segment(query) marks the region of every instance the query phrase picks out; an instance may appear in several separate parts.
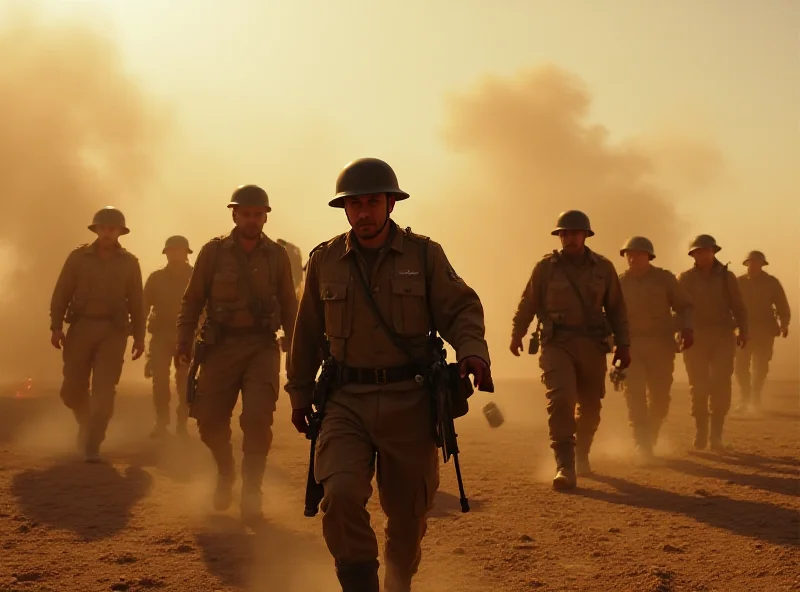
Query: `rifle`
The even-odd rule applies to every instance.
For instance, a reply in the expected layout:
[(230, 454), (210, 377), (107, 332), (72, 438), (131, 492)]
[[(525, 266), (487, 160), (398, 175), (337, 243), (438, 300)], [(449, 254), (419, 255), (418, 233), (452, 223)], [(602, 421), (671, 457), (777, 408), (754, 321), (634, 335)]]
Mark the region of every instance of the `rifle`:
[(205, 358), (206, 346), (204, 339), (200, 336), (195, 342), (192, 360), (188, 373), (186, 394), (187, 404), (189, 410), (188, 417), (197, 419), (194, 413), (194, 404), (197, 398), (197, 377), (198, 371)]
[(337, 361), (330, 355), (329, 346), (326, 341), (325, 354), (320, 373), (314, 386), (313, 403), (313, 409), (309, 421), (309, 428), (305, 438), (310, 439), (310, 446), (309, 463), (305, 495), (304, 517), (314, 517), (318, 512), (319, 506), (324, 496), (324, 489), (322, 484), (317, 482), (314, 475), (315, 471), (315, 450), (323, 419), (326, 402), (332, 391), (336, 386), (335, 381), (338, 373)]

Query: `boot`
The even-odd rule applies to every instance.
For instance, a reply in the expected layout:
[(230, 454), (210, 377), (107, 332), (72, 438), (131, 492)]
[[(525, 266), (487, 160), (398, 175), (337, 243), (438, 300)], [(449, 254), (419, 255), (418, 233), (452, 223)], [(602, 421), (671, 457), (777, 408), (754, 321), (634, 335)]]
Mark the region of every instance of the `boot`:
[(712, 415), (710, 422), (710, 449), (717, 452), (724, 452), (726, 448), (722, 440), (722, 436), (724, 421), (724, 415)]
[(650, 436), (651, 450), (655, 450), (658, 440), (662, 423), (661, 421), (651, 420), (650, 432)]
[(575, 450), (575, 466), (577, 477), (587, 476), (591, 475), (592, 471), (589, 459), (589, 455), (594, 436), (594, 432), (591, 435), (579, 432), (577, 435)]
[(709, 421), (707, 415), (702, 417), (695, 417), (696, 429), (696, 435), (694, 441), (694, 445), (695, 449), (702, 450), (706, 448), (708, 440), (708, 431)]
[(230, 506), (232, 502), (232, 492), (235, 481), (235, 465), (233, 457), (231, 443), (227, 444), (211, 451), (217, 464), (218, 470), (217, 484), (215, 490), (213, 504), (216, 511), (226, 511)]
[(577, 480), (575, 468), (575, 458), (574, 445), (569, 443), (565, 444), (558, 444), (554, 446), (555, 457), (557, 466), (557, 472), (552, 482), (553, 488), (557, 490), (570, 490), (575, 488), (577, 484)]
[(375, 561), (356, 563), (343, 563), (336, 560), (336, 571), (339, 582), (342, 587), (342, 592), (380, 592), (378, 573), (379, 561)]
[(266, 455), (248, 455), (246, 454), (243, 459), (242, 468), (242, 487), (240, 508), (241, 512), (241, 516), (243, 521), (263, 519), (262, 506), (262, 490), (261, 490), (267, 459)]
[(642, 466), (648, 465), (653, 458), (653, 454), (651, 440), (646, 426), (637, 426), (634, 430), (634, 435), (636, 451), (636, 464)]

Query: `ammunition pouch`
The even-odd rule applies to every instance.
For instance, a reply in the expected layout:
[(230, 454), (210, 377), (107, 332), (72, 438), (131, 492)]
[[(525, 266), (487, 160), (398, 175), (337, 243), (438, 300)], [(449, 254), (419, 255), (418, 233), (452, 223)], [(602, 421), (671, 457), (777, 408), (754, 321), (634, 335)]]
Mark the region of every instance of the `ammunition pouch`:
[(462, 378), (460, 374), (460, 364), (456, 363), (449, 363), (445, 367), (442, 372), (438, 372), (433, 375), (435, 380), (442, 381), (442, 384), (433, 384), (436, 389), (442, 388), (446, 389), (449, 394), (450, 411), (453, 419), (457, 419), (466, 415), (469, 410), (469, 405), (468, 400), (475, 391), (468, 377)]

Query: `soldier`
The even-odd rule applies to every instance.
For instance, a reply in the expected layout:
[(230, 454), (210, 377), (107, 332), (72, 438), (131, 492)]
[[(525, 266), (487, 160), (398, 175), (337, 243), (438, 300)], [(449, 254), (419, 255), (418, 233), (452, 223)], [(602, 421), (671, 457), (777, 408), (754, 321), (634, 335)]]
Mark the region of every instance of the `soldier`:
[[(765, 382), (773, 352), (774, 340), (777, 335), (788, 336), (788, 329), (791, 316), (790, 308), (784, 289), (777, 278), (763, 271), (763, 267), (769, 264), (761, 251), (751, 251), (743, 263), (748, 269), (747, 273), (738, 277), (738, 282), (748, 316), (750, 327), (750, 341), (736, 354), (735, 371), (742, 398), (738, 410), (746, 411), (751, 403), (756, 408), (760, 407), (761, 392)], [(753, 375), (751, 384), (750, 368), (751, 358), (753, 365)]]
[(518, 357), (523, 347), (522, 340), (534, 316), (538, 317), (537, 337), (541, 336), (542, 349), (539, 359), (543, 382), (547, 389), (550, 440), (555, 454), (557, 472), (553, 480), (553, 488), (560, 490), (573, 489), (577, 483), (577, 476), (591, 474), (589, 455), (592, 442), (599, 424), (607, 366), (606, 356), (611, 350), (609, 339), (612, 333), (616, 345), (613, 362), (626, 369), (630, 363), (628, 325), (625, 304), (616, 270), (610, 261), (585, 246), (585, 239), (594, 235), (588, 217), (583, 212), (572, 210), (561, 213), (551, 234), (560, 238), (562, 250), (546, 255), (536, 265), (524, 290), (514, 318), (510, 351)]
[(685, 350), (693, 345), (692, 308), (687, 296), (672, 273), (650, 263), (656, 256), (652, 242), (644, 237), (638, 236), (628, 239), (619, 254), (627, 259), (628, 269), (619, 276), (627, 310), (631, 334), (632, 360), (625, 385), (625, 393), (629, 417), (640, 461), (646, 463), (652, 460), (661, 425), (668, 415), (677, 344), (674, 338), (675, 329), (671, 310), (674, 311), (680, 333), (680, 347)]
[(441, 246), (427, 238), (399, 228), (390, 218), (396, 202), (410, 197), (398, 187), (396, 175), (387, 163), (371, 157), (350, 162), (340, 173), (331, 207), (343, 208), (352, 230), (316, 247), (310, 254), (291, 355), (287, 388), (293, 405), (292, 421), (298, 431), (307, 434), (315, 378), (327, 343), (338, 366), (337, 386), (328, 400), (316, 450), (315, 479), (323, 485), (323, 533), (344, 592), (378, 592), (378, 544), (365, 506), (372, 493), (371, 481), (377, 465), (379, 497), (386, 516), (385, 591), (408, 592), (421, 559), (421, 542), (426, 530), (426, 517), (439, 484), (437, 447), (432, 432), (431, 401), (421, 376), (432, 321), (455, 350), (462, 376), (472, 374), (479, 389), (491, 383), (483, 310), (479, 297), (453, 270)]
[[(680, 274), (679, 283), (689, 295), (694, 310), (695, 342), (693, 347), (682, 352), (690, 384), (692, 403), (692, 413), (696, 424), (695, 449), (704, 450), (708, 443), (710, 422), (710, 443), (712, 450), (720, 451), (725, 449), (722, 439), (724, 420), (731, 403), (731, 385), (736, 345), (744, 347), (748, 338), (748, 326), (747, 315), (735, 275), (717, 260), (716, 255), (721, 249), (711, 235), (699, 235), (690, 244), (689, 254), (696, 260), (693, 268)], [(738, 336), (733, 332), (738, 325)]]
[(235, 227), (229, 235), (215, 238), (202, 247), (183, 299), (178, 321), (178, 336), (176, 354), (180, 363), (188, 364), (195, 332), (201, 312), (206, 306), (207, 318), (202, 330), (205, 353), (197, 383), (197, 400), (192, 403), (192, 417), (196, 418), (201, 440), (208, 446), (217, 464), (218, 477), (213, 506), (220, 512), (231, 505), (235, 471), (231, 442), (231, 418), (240, 390), (243, 396), (240, 423), (243, 433), (242, 489), (240, 511), (245, 522), (261, 519), (261, 488), (267, 460), (273, 437), (271, 428), (279, 390), (280, 354), (275, 333), (282, 327), (288, 346), (291, 342), (297, 306), (288, 256), (285, 249), (262, 233), (270, 209), (267, 193), (256, 185), (243, 185), (234, 190), (229, 205)]
[(291, 269), (296, 293), (299, 293), (303, 280), (304, 267), (302, 259), (302, 255), (299, 247), (279, 237), (276, 242), (285, 248), (288, 254), (291, 265)]
[[(177, 329), (176, 325), (182, 297), (192, 273), (192, 267), (188, 261), (188, 255), (192, 253), (187, 239), (182, 236), (171, 236), (166, 241), (162, 254), (166, 255), (168, 263), (165, 267), (152, 273), (145, 282), (144, 295), (145, 316), (150, 315), (148, 322), (148, 331), (151, 335), (147, 364), (146, 377), (152, 377), (153, 387), (153, 398), (156, 414), (156, 422), (151, 437), (158, 438), (165, 436), (170, 420), (170, 376), (177, 339)], [(182, 365), (175, 368), (175, 380), (178, 397), (176, 433), (181, 436), (187, 436), (188, 407), (186, 403), (187, 367)]]
[[(63, 381), (60, 394), (65, 405), (73, 411), (78, 424), (78, 447), (88, 462), (100, 462), (99, 449), (104, 440), (108, 424), (113, 414), (116, 390), (121, 374), (128, 337), (133, 334), (132, 360), (137, 360), (144, 351), (144, 323), (142, 276), (138, 259), (119, 245), (118, 237), (129, 233), (123, 214), (115, 208), (109, 206), (97, 212), (89, 229), (98, 236), (92, 244), (80, 245), (68, 256), (57, 281), (51, 300), (51, 344), (57, 349), (63, 349)], [(63, 322), (70, 324), (66, 337), (63, 331)]]

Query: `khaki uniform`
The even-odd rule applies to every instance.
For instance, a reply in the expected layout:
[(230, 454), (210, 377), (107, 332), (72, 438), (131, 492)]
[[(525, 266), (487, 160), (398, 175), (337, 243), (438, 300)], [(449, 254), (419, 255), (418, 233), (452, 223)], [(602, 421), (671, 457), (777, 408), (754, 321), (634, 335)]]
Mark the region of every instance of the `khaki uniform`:
[[(616, 271), (611, 261), (587, 249), (584, 261), (579, 265), (574, 265), (558, 252), (546, 255), (535, 267), (523, 293), (513, 321), (512, 337), (521, 339), (526, 333), (535, 314), (545, 326), (542, 332), (542, 347), (539, 359), (543, 382), (547, 389), (550, 440), (555, 451), (574, 446), (579, 458), (587, 458), (595, 434), (600, 422), (600, 411), (605, 393), (606, 355), (609, 350), (607, 322), (618, 346), (630, 345), (625, 303)], [(592, 311), (590, 318), (568, 279), (568, 272), (573, 278), (587, 307)]]
[[(753, 401), (758, 405), (773, 353), (774, 339), (779, 333), (781, 327), (788, 327), (791, 317), (790, 307), (784, 290), (779, 280), (775, 277), (763, 271), (753, 278), (746, 274), (737, 279), (747, 313), (750, 327), (749, 340), (745, 347), (736, 353), (735, 372), (742, 396), (742, 402), (747, 404), (752, 396)], [(753, 367), (752, 384), (750, 370), (751, 359)]]
[[(145, 315), (149, 314), (148, 331), (151, 335), (148, 354), (148, 364), (153, 383), (153, 398), (158, 424), (165, 426), (169, 425), (170, 387), (170, 377), (177, 340), (177, 320), (181, 304), (181, 300), (192, 273), (192, 266), (187, 263), (170, 264), (152, 273), (145, 282), (144, 293)], [(177, 417), (179, 424), (185, 424), (188, 417), (188, 409), (186, 403), (186, 393), (188, 369), (184, 366), (175, 366), (175, 383), (178, 396)]]
[(302, 259), (302, 254), (299, 248), (295, 245), (285, 241), (284, 247), (288, 254), (291, 267), (292, 276), (296, 293), (299, 292), (303, 282), (303, 275), (304, 269)]
[[(206, 357), (200, 368), (194, 412), (201, 440), (209, 447), (217, 462), (221, 475), (232, 476), (234, 470), (231, 449), (231, 418), (240, 391), (243, 397), (240, 423), (243, 433), (243, 478), (260, 486), (267, 455), (272, 443), (272, 426), (279, 388), (280, 354), (275, 333), (282, 327), (287, 340), (291, 342), (297, 306), (289, 262), (285, 249), (263, 234), (257, 247), (248, 256), (239, 244), (235, 228), (230, 235), (214, 239), (201, 248), (183, 300), (178, 320), (178, 344), (185, 345), (192, 343), (201, 313), (206, 306), (207, 317), (204, 335), (206, 342)], [(249, 294), (251, 282), (257, 294)], [(248, 282), (244, 273), (249, 273), (253, 281)], [(243, 272), (241, 260), (248, 270)]]
[[(383, 318), (409, 344), (415, 357), (425, 355), (431, 315), (443, 338), (453, 346), (458, 360), (477, 355), (489, 364), (482, 305), (477, 294), (456, 275), (439, 243), (428, 242), (426, 262), (422, 260), (426, 238), (400, 229), (393, 223), (389, 241), (380, 254), (374, 253), (371, 267), (351, 234), (342, 234), (311, 253), (296, 326), (286, 389), (296, 410), (311, 405), (314, 382), (328, 335), (331, 355), (340, 363), (343, 378), (329, 398), (316, 450), (315, 478), (324, 485), (323, 535), (337, 565), (378, 561), (378, 544), (365, 506), (372, 493), (371, 481), (376, 469), (380, 503), (386, 515), (386, 591), (407, 591), (421, 559), (421, 542), (426, 530), (426, 518), (439, 485), (437, 448), (433, 436), (430, 394), (413, 379), (414, 368), (407, 356), (394, 345), (373, 314), (354, 266), (359, 264)], [(384, 368), (389, 376), (385, 383), (376, 378)], [(410, 367), (410, 375), (400, 372)]]
[(679, 283), (687, 293), (693, 305), (695, 342), (693, 346), (682, 352), (690, 384), (692, 403), (692, 412), (701, 433), (704, 433), (710, 414), (712, 423), (712, 437), (721, 432), (724, 418), (731, 406), (731, 380), (733, 375), (736, 340), (734, 329), (738, 326), (740, 334), (748, 335), (747, 315), (735, 275), (716, 260), (710, 274), (705, 274), (696, 267), (679, 274)]
[(69, 324), (63, 351), (63, 379), (61, 397), (67, 407), (73, 411), (85, 437), (86, 448), (95, 452), (105, 438), (107, 426), (113, 414), (116, 390), (121, 374), (128, 337), (131, 333), (136, 341), (144, 341), (144, 326), (142, 276), (138, 259), (120, 246), (109, 258), (100, 257), (95, 244), (78, 246), (68, 257), (57, 280), (50, 306), (51, 330), (61, 330), (65, 321)]
[[(629, 418), (637, 444), (647, 451), (655, 445), (660, 427), (668, 414), (677, 345), (674, 336), (676, 330), (692, 329), (692, 307), (687, 295), (671, 272), (651, 265), (644, 274), (636, 276), (627, 271), (620, 274), (620, 281), (625, 300), (630, 328), (632, 365), (628, 368), (625, 390)], [(673, 320), (672, 311), (677, 315)]]

